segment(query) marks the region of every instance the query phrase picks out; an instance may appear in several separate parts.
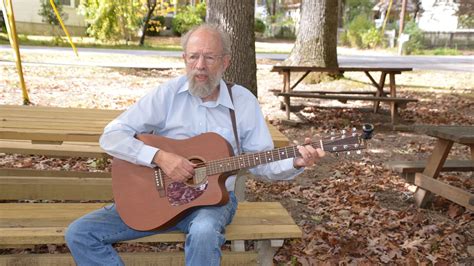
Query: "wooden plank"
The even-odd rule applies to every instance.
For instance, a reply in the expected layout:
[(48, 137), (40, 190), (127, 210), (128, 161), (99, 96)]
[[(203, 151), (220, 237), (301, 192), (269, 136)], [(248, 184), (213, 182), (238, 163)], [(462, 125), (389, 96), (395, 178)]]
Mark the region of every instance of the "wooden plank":
[(304, 93), (300, 92), (296, 93), (294, 92), (290, 92), (292, 93), (278, 93), (278, 96), (300, 97), (303, 98), (319, 98), (323, 99), (346, 100), (355, 100), (374, 101), (397, 102), (415, 102), (419, 101), (417, 99), (407, 98), (384, 97), (369, 97), (365, 96), (337, 95), (324, 95), (308, 93)]
[[(26, 254), (4, 255), (0, 255), (0, 265), (18, 266), (37, 265), (57, 265), (72, 266), (76, 265), (73, 260), (72, 256), (68, 253), (64, 254)], [(183, 252), (143, 252), (130, 253), (119, 253), (126, 266), (141, 265), (164, 265), (183, 266), (185, 265)], [(221, 265), (257, 265), (257, 258), (258, 254), (254, 251), (242, 252), (237, 252), (223, 251)]]
[(17, 154), (40, 155), (64, 157), (81, 157), (102, 158), (106, 158), (111, 157), (103, 151), (100, 147), (98, 143), (74, 142), (64, 142), (60, 145), (52, 144), (33, 144), (29, 141), (25, 140), (0, 140), (0, 152), (10, 154)]
[[(30, 228), (0, 228), (0, 244), (4, 247), (14, 247), (19, 245), (32, 244), (61, 244), (65, 243), (64, 236), (67, 227), (38, 227)], [(237, 240), (252, 240), (273, 239), (302, 238), (302, 232), (297, 225), (240, 225), (230, 224), (226, 229), (225, 235), (228, 241)], [(178, 232), (169, 232), (155, 235), (133, 240), (125, 241), (130, 243), (137, 242), (184, 242), (185, 238), (185, 234)]]
[(94, 178), (111, 178), (111, 172), (95, 172), (75, 171), (71, 171), (49, 170), (27, 169), (11, 168), (0, 168), (0, 178), (4, 176), (19, 176), (42, 177), (71, 177)]
[(274, 126), (269, 122), (267, 122), (267, 125), (274, 143), (275, 148), (278, 148), (288, 146), (290, 143), (289, 139)]
[[(395, 161), (387, 162), (385, 165), (394, 171), (401, 173), (411, 173), (422, 172), (426, 166), (427, 162), (425, 159), (421, 161)], [(474, 161), (470, 160), (446, 160), (441, 170), (445, 172), (453, 172), (457, 171), (461, 172), (470, 171), (474, 171)]]
[[(37, 203), (33, 204), (27, 203), (4, 203), (0, 205), (0, 211), (2, 214), (2, 218), (0, 221), (0, 227), (65, 227), (74, 220), (94, 210), (102, 208), (111, 203)], [(271, 205), (255, 203), (255, 207), (247, 204), (239, 205), (238, 209), (232, 224), (242, 225), (263, 224), (273, 224), (290, 225), (295, 223), (286, 210), (280, 205), (276, 209)], [(268, 209), (264, 206), (270, 206)]]
[(417, 173), (415, 176), (415, 185), (416, 185), (426, 190), (439, 195), (469, 209), (470, 211), (474, 211), (474, 205), (471, 203), (474, 199), (474, 195), (466, 191), (456, 187), (452, 186), (441, 181), (435, 179), (422, 173)]
[(39, 130), (33, 130), (17, 128), (13, 129), (8, 129), (0, 128), (0, 139), (8, 139), (27, 140), (50, 141), (68, 141), (91, 142), (98, 142), (100, 136), (102, 132), (78, 131), (70, 132), (72, 131), (46, 130), (45, 129)]
[(463, 144), (474, 144), (474, 126), (434, 126), (432, 127), (428, 127), (424, 130), (427, 135), (455, 142)]
[(111, 179), (101, 178), (88, 178), (66, 177), (0, 177), (0, 198), (6, 200), (21, 200), (26, 199), (33, 200), (37, 200), (41, 199), (46, 200), (111, 200), (113, 197)]
[(285, 71), (290, 72), (305, 72), (309, 70), (316, 72), (355, 72), (376, 71), (380, 71), (398, 73), (398, 74), (404, 71), (412, 71), (412, 68), (408, 68), (402, 67), (404, 68), (392, 67), (348, 67), (330, 68), (326, 67), (306, 66), (273, 66), (270, 72), (281, 72)]

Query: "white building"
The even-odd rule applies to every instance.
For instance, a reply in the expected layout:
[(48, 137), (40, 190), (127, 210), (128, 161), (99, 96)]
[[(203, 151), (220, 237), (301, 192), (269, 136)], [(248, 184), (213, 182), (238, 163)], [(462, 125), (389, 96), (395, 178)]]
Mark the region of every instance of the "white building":
[[(38, 13), (41, 7), (41, 0), (13, 0), (13, 7), (17, 31), (20, 34), (45, 35), (52, 35), (53, 31), (52, 26), (42, 21), (43, 18)], [(61, 0), (63, 12), (67, 14), (67, 19), (63, 21), (70, 35), (81, 36), (85, 35), (86, 26), (84, 17), (78, 14), (77, 10), (80, 0)], [(49, 0), (45, 0), (47, 1), (49, 4)]]
[(423, 11), (418, 21), (418, 25), (421, 30), (426, 31), (450, 31), (458, 29), (458, 16), (455, 14), (458, 10), (458, 3), (455, 2), (455, 0), (422, 0), (421, 2)]

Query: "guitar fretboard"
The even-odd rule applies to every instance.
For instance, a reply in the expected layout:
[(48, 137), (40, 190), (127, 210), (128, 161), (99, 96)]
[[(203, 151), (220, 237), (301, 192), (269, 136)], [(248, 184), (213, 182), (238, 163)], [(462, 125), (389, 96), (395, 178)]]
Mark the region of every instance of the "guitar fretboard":
[[(297, 146), (289, 146), (287, 147), (279, 148), (268, 151), (261, 152), (249, 154), (245, 154), (227, 158), (206, 162), (207, 175), (212, 175), (227, 172), (233, 171), (241, 169), (250, 168), (260, 165), (291, 158), (297, 157), (299, 153)], [(320, 148), (320, 145), (314, 142), (310, 144), (315, 148)]]

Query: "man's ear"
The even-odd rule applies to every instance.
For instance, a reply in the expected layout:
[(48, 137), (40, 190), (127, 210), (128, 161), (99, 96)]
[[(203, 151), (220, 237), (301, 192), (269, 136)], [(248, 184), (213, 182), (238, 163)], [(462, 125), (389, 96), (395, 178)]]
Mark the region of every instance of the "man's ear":
[(231, 56), (229, 55), (224, 55), (223, 59), (223, 63), (224, 71), (230, 66), (231, 60)]

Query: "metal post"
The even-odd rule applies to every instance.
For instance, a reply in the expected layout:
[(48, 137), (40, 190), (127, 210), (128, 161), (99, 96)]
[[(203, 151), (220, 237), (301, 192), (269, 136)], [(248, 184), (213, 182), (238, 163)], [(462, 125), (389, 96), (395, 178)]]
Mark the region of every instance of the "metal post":
[(6, 17), (5, 21), (10, 43), (14, 52), (17, 70), (19, 75), (23, 98), (23, 105), (27, 105), (31, 104), (28, 94), (24, 79), (22, 67), (18, 41), (15, 22), (13, 8), (11, 0), (2, 0), (2, 8), (3, 12)]

